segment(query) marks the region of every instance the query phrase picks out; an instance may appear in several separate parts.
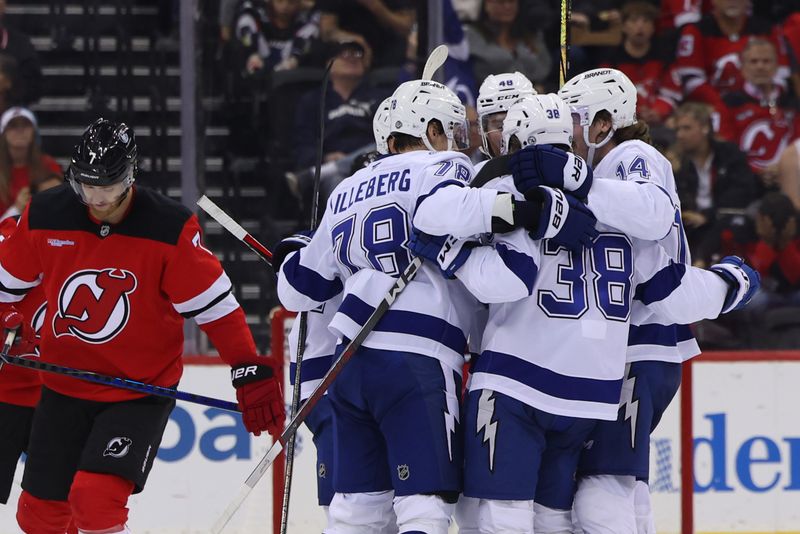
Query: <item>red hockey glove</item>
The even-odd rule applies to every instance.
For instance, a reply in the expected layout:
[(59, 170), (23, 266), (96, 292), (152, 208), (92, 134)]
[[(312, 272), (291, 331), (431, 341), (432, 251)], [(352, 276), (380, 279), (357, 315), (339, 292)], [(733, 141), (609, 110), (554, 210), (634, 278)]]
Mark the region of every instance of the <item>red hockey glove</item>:
[(5, 338), (10, 330), (16, 330), (17, 334), (14, 343), (8, 351), (9, 355), (15, 356), (34, 353), (37, 345), (35, 333), (31, 327), (27, 323), (23, 315), (14, 307), (12, 306), (0, 315), (0, 325), (2, 325), (3, 338), (2, 342), (5, 343)]
[(233, 368), (231, 372), (232, 382), (237, 391), (237, 400), (242, 413), (242, 419), (247, 430), (257, 436), (265, 430), (275, 437), (279, 436), (282, 432), (285, 421), (285, 410), (283, 397), (280, 385), (275, 377), (271, 367), (257, 364), (250, 364)]

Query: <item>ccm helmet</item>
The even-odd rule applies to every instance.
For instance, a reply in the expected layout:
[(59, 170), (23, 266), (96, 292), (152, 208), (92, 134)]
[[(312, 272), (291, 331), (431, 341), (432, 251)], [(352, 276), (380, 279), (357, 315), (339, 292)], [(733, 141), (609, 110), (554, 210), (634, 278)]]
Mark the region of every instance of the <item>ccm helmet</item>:
[(522, 148), (531, 145), (539, 145), (546, 144), (572, 146), (573, 129), (570, 111), (565, 102), (559, 98), (557, 94), (550, 94), (529, 96), (519, 100), (510, 107), (503, 122), (501, 151), (503, 155), (509, 153), (510, 140), (515, 136), (518, 140)]
[(429, 150), (434, 150), (427, 135), (427, 125), (435, 119), (441, 122), (448, 141), (447, 150), (464, 149), (469, 146), (468, 126), (465, 108), (456, 95), (444, 85), (431, 80), (414, 80), (402, 83), (395, 91), (391, 98), (389, 117), (390, 133), (401, 133), (420, 138)]
[(489, 125), (489, 119), (491, 115), (508, 111), (512, 104), (520, 98), (537, 94), (537, 93), (529, 79), (519, 72), (508, 73), (488, 76), (480, 86), (477, 102), (477, 107), (479, 130), (482, 142), (481, 152), (491, 157), (487, 133), (495, 128)]
[(100, 118), (90, 125), (85, 131), (79, 143), (75, 146), (71, 162), (67, 172), (67, 178), (77, 194), (84, 199), (81, 185), (104, 187), (123, 182), (125, 193), (134, 183), (137, 171), (137, 149), (133, 131), (125, 124)]

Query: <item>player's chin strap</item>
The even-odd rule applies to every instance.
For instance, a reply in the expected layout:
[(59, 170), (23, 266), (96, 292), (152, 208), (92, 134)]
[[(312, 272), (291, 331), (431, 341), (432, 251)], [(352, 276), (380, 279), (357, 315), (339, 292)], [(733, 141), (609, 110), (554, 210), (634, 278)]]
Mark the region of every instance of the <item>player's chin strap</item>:
[[(429, 140), (426, 132), (422, 137), (423, 142), (428, 149), (433, 152), (439, 151), (433, 147)], [(447, 136), (448, 143), (446, 151), (451, 151), (453, 148), (453, 139)]]
[(587, 162), (589, 162), (590, 166), (594, 167), (595, 164), (594, 159), (596, 149), (600, 148), (607, 144), (612, 139), (616, 129), (612, 127), (605, 138), (599, 143), (592, 143), (589, 139), (589, 126), (583, 126), (583, 137), (588, 149)]

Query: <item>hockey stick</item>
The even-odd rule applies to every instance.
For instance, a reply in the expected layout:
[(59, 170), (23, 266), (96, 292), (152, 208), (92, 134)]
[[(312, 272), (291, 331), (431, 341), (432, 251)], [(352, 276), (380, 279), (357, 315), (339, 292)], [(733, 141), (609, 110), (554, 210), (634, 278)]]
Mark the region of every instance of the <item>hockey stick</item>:
[(271, 265), (272, 253), (263, 245), (243, 228), (240, 224), (235, 221), (212, 201), (204, 195), (197, 201), (197, 205), (201, 208), (224, 228), (236, 237), (246, 245), (263, 260)]
[[(323, 76), (319, 115), (319, 139), (317, 149), (317, 164), (315, 170), (312, 198), (310, 229), (314, 231), (318, 223), (321, 167), (323, 162), (324, 148), (325, 112), (327, 87), (330, 71), (335, 58), (328, 63)], [(296, 416), (299, 407), (301, 388), (301, 372), (307, 337), (308, 312), (304, 311), (300, 314), (298, 329), (298, 342), (295, 361), (295, 372), (290, 413), (291, 418)], [(280, 534), (286, 534), (288, 527), (288, 518), (293, 471), (296, 436), (292, 435), (289, 439), (285, 459), (284, 488), (282, 503)]]
[(449, 54), (449, 48), (443, 44), (438, 46), (433, 50), (431, 52), (424, 66), (421, 80), (432, 80), (433, 76), (438, 69), (444, 64), (447, 59)]
[(568, 38), (568, 26), (571, 8), (571, 0), (561, 0), (560, 15), (560, 30), (559, 34), (560, 42), (559, 88), (563, 86), (567, 79), (569, 65), (568, 60), (569, 43)]
[(153, 385), (133, 380), (105, 375), (91, 371), (81, 370), (43, 362), (37, 360), (7, 355), (9, 346), (7, 337), (0, 357), (2, 363), (49, 373), (64, 375), (83, 380), (152, 395), (175, 399), (217, 408), (232, 412), (241, 413), (237, 404), (232, 402), (160, 386)]
[(347, 345), (295, 416), (291, 420), (284, 431), (248, 477), (237, 495), (231, 502), (211, 529), (213, 534), (219, 534), (281, 452), (288, 439), (294, 436), (299, 426), (322, 397), (331, 383), (335, 380), (342, 368), (352, 357), (372, 331), (381, 318), (415, 276), (424, 261), (419, 257), (414, 257), (409, 265), (403, 272), (369, 317), (352, 341)]

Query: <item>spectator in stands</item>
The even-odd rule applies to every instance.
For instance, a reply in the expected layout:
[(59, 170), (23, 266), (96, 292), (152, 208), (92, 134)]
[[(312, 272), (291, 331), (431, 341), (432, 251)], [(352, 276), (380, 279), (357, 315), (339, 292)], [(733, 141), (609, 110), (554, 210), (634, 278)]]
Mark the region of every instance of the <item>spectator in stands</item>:
[(6, 1), (0, 0), (0, 54), (9, 56), (16, 60), (16, 69), (18, 76), (16, 83), (19, 99), (18, 104), (29, 105), (38, 100), (41, 95), (42, 74), (38, 56), (28, 36), (21, 32), (8, 26), (5, 19)]
[(520, 16), (519, 0), (484, 0), (480, 16), (477, 23), (467, 26), (466, 31), (476, 81), (480, 84), (488, 75), (518, 71), (528, 77), (532, 82), (541, 84), (547, 77), (552, 67), (552, 58), (544, 42), (543, 33), (539, 30), (532, 30), (525, 17)]
[[(372, 121), (376, 107), (388, 94), (372, 87), (365, 78), (369, 65), (363, 46), (358, 42), (350, 41), (335, 46), (328, 88), (325, 99), (325, 128), (323, 144), (323, 163), (328, 164), (323, 171), (323, 182), (331, 184), (322, 189), (331, 190), (344, 177), (352, 162), (344, 160), (354, 159), (359, 154), (374, 147)], [(308, 171), (290, 175), (301, 183), (290, 183), (290, 187), (303, 198), (310, 187), (311, 168), (316, 164), (317, 145), (308, 141), (318, 139), (319, 116), (321, 88), (303, 95), (297, 103), (295, 116), (294, 139), (296, 170)], [(341, 160), (346, 165), (332, 165)]]
[(400, 67), (405, 61), (406, 42), (416, 20), (415, 0), (318, 0), (317, 6), (320, 12), (320, 36), (325, 41), (336, 43), (350, 41), (361, 44), (367, 56), (371, 56), (374, 68), (389, 67)]
[(749, 310), (754, 314), (780, 306), (800, 306), (800, 242), (797, 231), (797, 213), (791, 200), (781, 193), (774, 192), (766, 194), (760, 204), (756, 220), (757, 242), (753, 243), (748, 256), (748, 262), (761, 274), (762, 284), (760, 292), (756, 295), (750, 305), (756, 308)]
[(243, 70), (250, 74), (264, 69), (268, 71), (293, 69), (299, 65), (300, 59), (310, 48), (312, 40), (317, 38), (319, 30), (316, 21), (311, 20), (308, 12), (302, 10), (301, 0), (245, 0), (240, 6), (236, 17), (235, 32), (237, 42), (241, 49), (245, 64)]
[(26, 108), (12, 107), (0, 116), (0, 213), (5, 213), (10, 207), (14, 207), (21, 213), (31, 196), (31, 185), (42, 181), (48, 174), (55, 173), (61, 175), (62, 170), (55, 160), (41, 151), (36, 139), (37, 121), (32, 112)]
[(782, 193), (792, 200), (797, 210), (800, 210), (800, 139), (798, 139), (785, 149), (780, 158), (778, 170), (778, 184)]
[(677, 147), (680, 155), (679, 165), (675, 170), (675, 178), (682, 209), (682, 218), (696, 264), (702, 266), (707, 264), (713, 254), (719, 250), (720, 233), (729, 221), (719, 211), (740, 212), (756, 199), (758, 191), (758, 181), (747, 163), (746, 156), (732, 143), (716, 140), (713, 136), (711, 112), (708, 106), (699, 103), (689, 102), (680, 106), (675, 113)]
[[(684, 94), (687, 99), (705, 102), (720, 110), (724, 107), (720, 96), (725, 92), (740, 89), (743, 83), (738, 56), (751, 36), (758, 36), (769, 39), (777, 46), (779, 34), (768, 21), (748, 15), (749, 0), (713, 0), (713, 8), (711, 13), (703, 17), (699, 23), (684, 25), (678, 45), (676, 61), (673, 66), (673, 78), (680, 81)], [(780, 56), (778, 76), (785, 82), (788, 75), (788, 63), (785, 56)]]
[(766, 39), (751, 36), (740, 54), (744, 83), (741, 89), (727, 93), (722, 97), (727, 109), (722, 122), (728, 126), (721, 129), (721, 133), (728, 129), (729, 134), (724, 136), (735, 141), (747, 156), (750, 166), (760, 177), (765, 187), (774, 186), (778, 172), (778, 160), (786, 147), (796, 134), (794, 125), (797, 103), (791, 92), (787, 88), (774, 82), (778, 69), (778, 55), (773, 43)]
[(659, 33), (664, 34), (678, 30), (683, 26), (689, 23), (696, 23), (701, 20), (703, 0), (662, 0), (660, 8), (660, 18), (658, 22), (658, 27)]
[(614, 49), (601, 65), (618, 69), (625, 73), (637, 87), (637, 116), (652, 125), (660, 123), (673, 111), (676, 101), (681, 98), (680, 89), (672, 83), (668, 71), (669, 61), (660, 45), (654, 38), (656, 21), (659, 15), (658, 8), (648, 1), (638, 0), (624, 4), (621, 12), (623, 40), (622, 44)]

